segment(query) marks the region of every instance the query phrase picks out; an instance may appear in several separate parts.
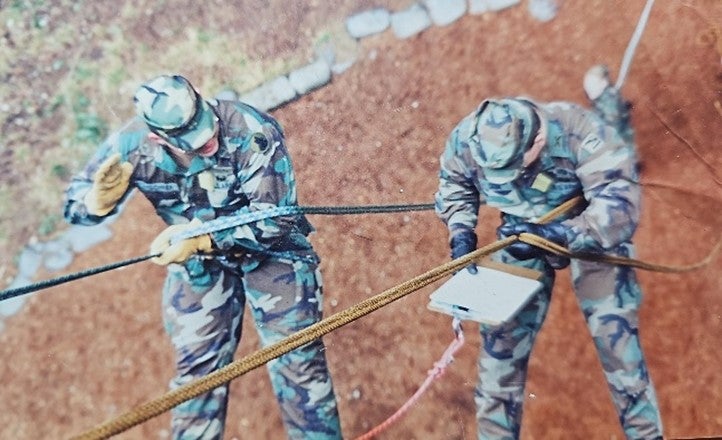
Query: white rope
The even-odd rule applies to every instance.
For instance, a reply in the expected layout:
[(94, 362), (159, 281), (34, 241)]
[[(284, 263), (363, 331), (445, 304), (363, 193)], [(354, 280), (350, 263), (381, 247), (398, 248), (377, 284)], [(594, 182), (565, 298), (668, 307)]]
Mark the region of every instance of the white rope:
[(654, 0), (648, 0), (643, 10), (633, 35), (624, 54), (622, 62), (615, 86), (616, 90), (620, 90), (625, 80), (634, 55), (636, 49), (648, 20)]

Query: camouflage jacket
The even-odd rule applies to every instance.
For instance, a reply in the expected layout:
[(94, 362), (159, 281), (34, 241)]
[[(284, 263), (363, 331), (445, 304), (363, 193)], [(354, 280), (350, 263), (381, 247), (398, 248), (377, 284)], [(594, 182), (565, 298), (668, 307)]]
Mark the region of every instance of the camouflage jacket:
[[(295, 179), (291, 161), (286, 149), (283, 131), (277, 121), (268, 115), (240, 102), (222, 101), (210, 101), (220, 121), (220, 144), (218, 152), (211, 158), (195, 156), (187, 168), (180, 166), (162, 145), (148, 139), (149, 130), (144, 122), (138, 118), (133, 119), (104, 142), (82, 172), (75, 176), (66, 192), (64, 216), (71, 223), (89, 225), (100, 223), (105, 218), (89, 214), (82, 200), (92, 185), (92, 177), (101, 163), (113, 153), (120, 152), (122, 160), (130, 162), (134, 168), (128, 190), (122, 200), (135, 188), (142, 192), (154, 207), (158, 215), (169, 225), (185, 223), (194, 218), (204, 221), (247, 212), (297, 204)], [(270, 254), (318, 260), (306, 236), (314, 229), (303, 215), (270, 218), (220, 231), (211, 234), (213, 244), (223, 256), (242, 255), (244, 270), (249, 270)], [(108, 216), (117, 212), (117, 207)]]
[(451, 237), (461, 228), (476, 228), (479, 208), (483, 203), (502, 210), (504, 220), (512, 222), (532, 221), (575, 196), (583, 196), (589, 204), (562, 222), (566, 226), (570, 251), (596, 251), (610, 250), (622, 243), (630, 241), (638, 223), (640, 206), (640, 190), (636, 152), (634, 142), (625, 142), (615, 128), (607, 124), (595, 113), (575, 104), (566, 102), (537, 103), (529, 101), (547, 122), (547, 142), (537, 160), (514, 181), (506, 184), (492, 184), (485, 179), (483, 171), (472, 158), (468, 143), (459, 134), (467, 132), (474, 115), (468, 115), (451, 132), (440, 160), (439, 187), (435, 197), (437, 215), (447, 224)]

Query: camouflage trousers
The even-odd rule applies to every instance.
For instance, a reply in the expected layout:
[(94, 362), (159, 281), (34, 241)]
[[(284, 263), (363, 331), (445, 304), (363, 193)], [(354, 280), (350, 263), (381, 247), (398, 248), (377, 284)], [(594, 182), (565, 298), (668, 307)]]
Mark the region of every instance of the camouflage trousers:
[[(572, 260), (570, 267), (576, 296), (596, 348), (621, 425), (628, 439), (645, 439), (662, 438), (662, 425), (654, 387), (650, 379), (640, 343), (638, 327), (638, 310), (643, 296), (632, 268), (577, 260)], [(480, 351), (478, 384), (475, 393), (479, 439), (519, 439), (522, 417), (525, 385), (530, 354), (536, 337), (542, 326), (549, 307), (555, 272), (547, 262), (541, 259), (518, 261), (502, 250), (494, 258), (507, 263), (539, 270), (544, 273), (544, 289), (510, 322), (497, 326), (481, 326), (482, 346)], [(632, 244), (624, 244), (617, 249), (617, 255), (630, 256), (633, 250)], [(573, 426), (569, 431), (573, 438)]]
[[(163, 293), (163, 311), (165, 327), (176, 350), (177, 373), (170, 385), (172, 389), (212, 372), (232, 362), (241, 334), (245, 303), (247, 298), (262, 345), (267, 346), (319, 321), (322, 314), (322, 280), (316, 266), (303, 262), (286, 262), (269, 259), (253, 270), (240, 276), (239, 272), (211, 261), (189, 266), (171, 265)], [(341, 432), (335, 396), (327, 365), (323, 341), (317, 340), (267, 363), (267, 367), (288, 437), (292, 439), (340, 439)], [(193, 440), (219, 439), (223, 437), (228, 399), (228, 384), (174, 407), (172, 411), (172, 435), (174, 439)]]

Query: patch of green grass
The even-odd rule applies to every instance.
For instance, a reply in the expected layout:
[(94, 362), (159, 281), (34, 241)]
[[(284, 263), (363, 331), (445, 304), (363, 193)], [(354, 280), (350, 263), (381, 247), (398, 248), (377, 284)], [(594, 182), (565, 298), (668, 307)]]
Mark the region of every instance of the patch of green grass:
[(51, 174), (62, 181), (68, 180), (72, 174), (70, 170), (68, 169), (66, 165), (62, 164), (54, 164), (51, 168)]
[[(10, 188), (5, 186), (0, 186), (0, 214), (0, 225), (7, 225), (10, 221), (7, 215), (8, 211), (13, 204), (13, 194)], [(8, 237), (8, 233), (12, 230), (8, 227), (0, 227), (0, 240), (6, 239)]]
[(207, 45), (213, 41), (214, 37), (212, 33), (208, 31), (203, 30), (199, 30), (197, 34), (197, 41), (202, 45)]
[(62, 219), (60, 215), (56, 214), (50, 214), (42, 219), (38, 228), (38, 234), (43, 237), (46, 237), (54, 233), (57, 229), (59, 224)]
[(114, 87), (118, 87), (124, 81), (129, 77), (125, 69), (121, 67), (116, 67), (118, 68), (113, 69), (108, 76), (108, 82)]
[(90, 102), (86, 96), (80, 94), (75, 97), (72, 105), (72, 109), (75, 117), (76, 126), (76, 130), (74, 135), (74, 139), (79, 142), (94, 144), (99, 144), (107, 134), (107, 124), (96, 114), (90, 111), (89, 112)]
[(13, 0), (10, 6), (12, 10), (13, 9), (18, 12), (22, 12), (30, 10), (37, 7), (42, 7), (44, 4), (44, 0), (34, 0), (30, 1), (24, 0)]
[(359, 53), (359, 45), (357, 41), (348, 34), (343, 23), (330, 24), (329, 26), (318, 31), (313, 39), (313, 44), (316, 49), (328, 45), (333, 46), (335, 58), (338, 62), (349, 61), (357, 57)]
[(323, 44), (331, 42), (333, 38), (331, 32), (327, 31), (323, 31), (317, 36), (315, 40), (315, 44)]
[(55, 95), (49, 104), (41, 108), (39, 116), (42, 118), (46, 118), (53, 114), (60, 108), (64, 105), (65, 101), (64, 96), (60, 95)]
[(88, 63), (89, 64), (79, 64), (75, 69), (73, 73), (74, 80), (80, 82), (91, 80), (97, 78), (98, 74), (98, 69), (94, 66)]

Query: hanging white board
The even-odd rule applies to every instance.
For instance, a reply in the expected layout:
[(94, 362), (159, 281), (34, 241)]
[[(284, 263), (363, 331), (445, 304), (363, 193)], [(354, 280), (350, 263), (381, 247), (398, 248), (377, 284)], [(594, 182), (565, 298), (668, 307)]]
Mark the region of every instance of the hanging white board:
[(543, 286), (538, 278), (517, 275), (501, 270), (477, 265), (478, 274), (470, 274), (466, 268), (460, 270), (430, 295), (429, 309), (457, 317), (462, 320), (470, 320), (486, 324), (497, 325), (508, 321), (522, 308), (528, 303), (535, 294), (541, 290)]

